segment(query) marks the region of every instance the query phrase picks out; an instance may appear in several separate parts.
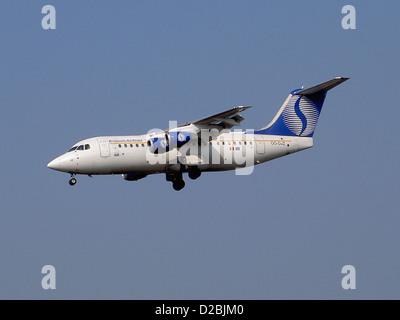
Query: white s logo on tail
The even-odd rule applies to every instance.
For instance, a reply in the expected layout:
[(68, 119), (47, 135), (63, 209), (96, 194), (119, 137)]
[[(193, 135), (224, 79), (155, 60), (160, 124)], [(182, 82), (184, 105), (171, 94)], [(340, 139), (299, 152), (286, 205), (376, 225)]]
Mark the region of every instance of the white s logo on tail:
[(285, 124), (289, 130), (293, 133), (298, 136), (307, 136), (315, 130), (319, 116), (319, 112), (312, 100), (311, 100), (305, 96), (299, 95), (294, 95), (289, 101), (286, 107), (283, 112), (283, 119)]

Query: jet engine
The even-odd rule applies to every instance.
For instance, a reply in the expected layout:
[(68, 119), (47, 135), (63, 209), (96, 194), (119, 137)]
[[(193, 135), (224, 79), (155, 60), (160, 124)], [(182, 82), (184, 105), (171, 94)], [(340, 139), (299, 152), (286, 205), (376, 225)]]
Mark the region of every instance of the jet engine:
[(188, 132), (182, 132), (179, 131), (175, 132), (171, 132), (167, 135), (168, 139), (168, 142), (169, 146), (179, 148), (188, 142), (192, 139), (192, 134)]
[(147, 144), (149, 148), (150, 152), (157, 154), (160, 153), (167, 152), (171, 149), (175, 148), (179, 148), (188, 142), (192, 139), (192, 134), (188, 132), (182, 132), (179, 131), (175, 132), (170, 132), (166, 134), (159, 136), (153, 137), (148, 140)]
[(156, 154), (161, 153), (168, 151), (168, 135), (166, 134), (163, 135), (150, 138), (147, 142), (148, 148), (149, 146), (149, 151)]

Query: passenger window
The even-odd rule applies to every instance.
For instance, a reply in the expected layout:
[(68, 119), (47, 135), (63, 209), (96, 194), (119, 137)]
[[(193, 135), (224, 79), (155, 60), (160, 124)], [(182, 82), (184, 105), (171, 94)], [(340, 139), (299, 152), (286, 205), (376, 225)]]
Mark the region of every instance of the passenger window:
[(82, 145), (81, 145), (76, 149), (79, 150), (84, 150), (84, 146)]
[(127, 144), (124, 144), (124, 147), (127, 148)]
[(137, 143), (136, 145), (137, 149), (139, 146)]
[(233, 142), (233, 145), (236, 145), (236, 142)]
[(143, 147), (146, 145), (142, 144), (140, 145)]
[(118, 147), (121, 148), (121, 144), (119, 144)]
[(130, 144), (131, 149), (133, 146), (133, 144)]
[(85, 150), (89, 150), (90, 149), (90, 145), (88, 144), (85, 145)]

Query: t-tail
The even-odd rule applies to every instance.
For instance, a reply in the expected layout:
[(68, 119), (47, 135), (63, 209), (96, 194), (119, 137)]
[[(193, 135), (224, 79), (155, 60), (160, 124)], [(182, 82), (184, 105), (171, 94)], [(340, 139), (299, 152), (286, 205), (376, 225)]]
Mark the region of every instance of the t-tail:
[(343, 82), (350, 78), (337, 77), (333, 79), (306, 89), (298, 89), (291, 92), (274, 118), (268, 125), (254, 133), (261, 134), (291, 136), (312, 137), (314, 133), (325, 98), (328, 91)]

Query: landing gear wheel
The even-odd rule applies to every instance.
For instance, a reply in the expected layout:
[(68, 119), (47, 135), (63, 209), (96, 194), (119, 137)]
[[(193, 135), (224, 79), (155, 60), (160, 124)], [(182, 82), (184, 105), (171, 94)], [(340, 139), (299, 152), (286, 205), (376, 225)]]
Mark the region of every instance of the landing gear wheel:
[(182, 180), (176, 180), (173, 182), (173, 186), (174, 190), (179, 191), (185, 187), (185, 182)]
[(194, 180), (200, 177), (201, 173), (201, 171), (199, 170), (192, 170), (194, 171), (189, 171), (189, 173), (188, 174), (190, 179)]
[(69, 181), (69, 185), (74, 186), (75, 185), (77, 181), (76, 178), (71, 178)]

